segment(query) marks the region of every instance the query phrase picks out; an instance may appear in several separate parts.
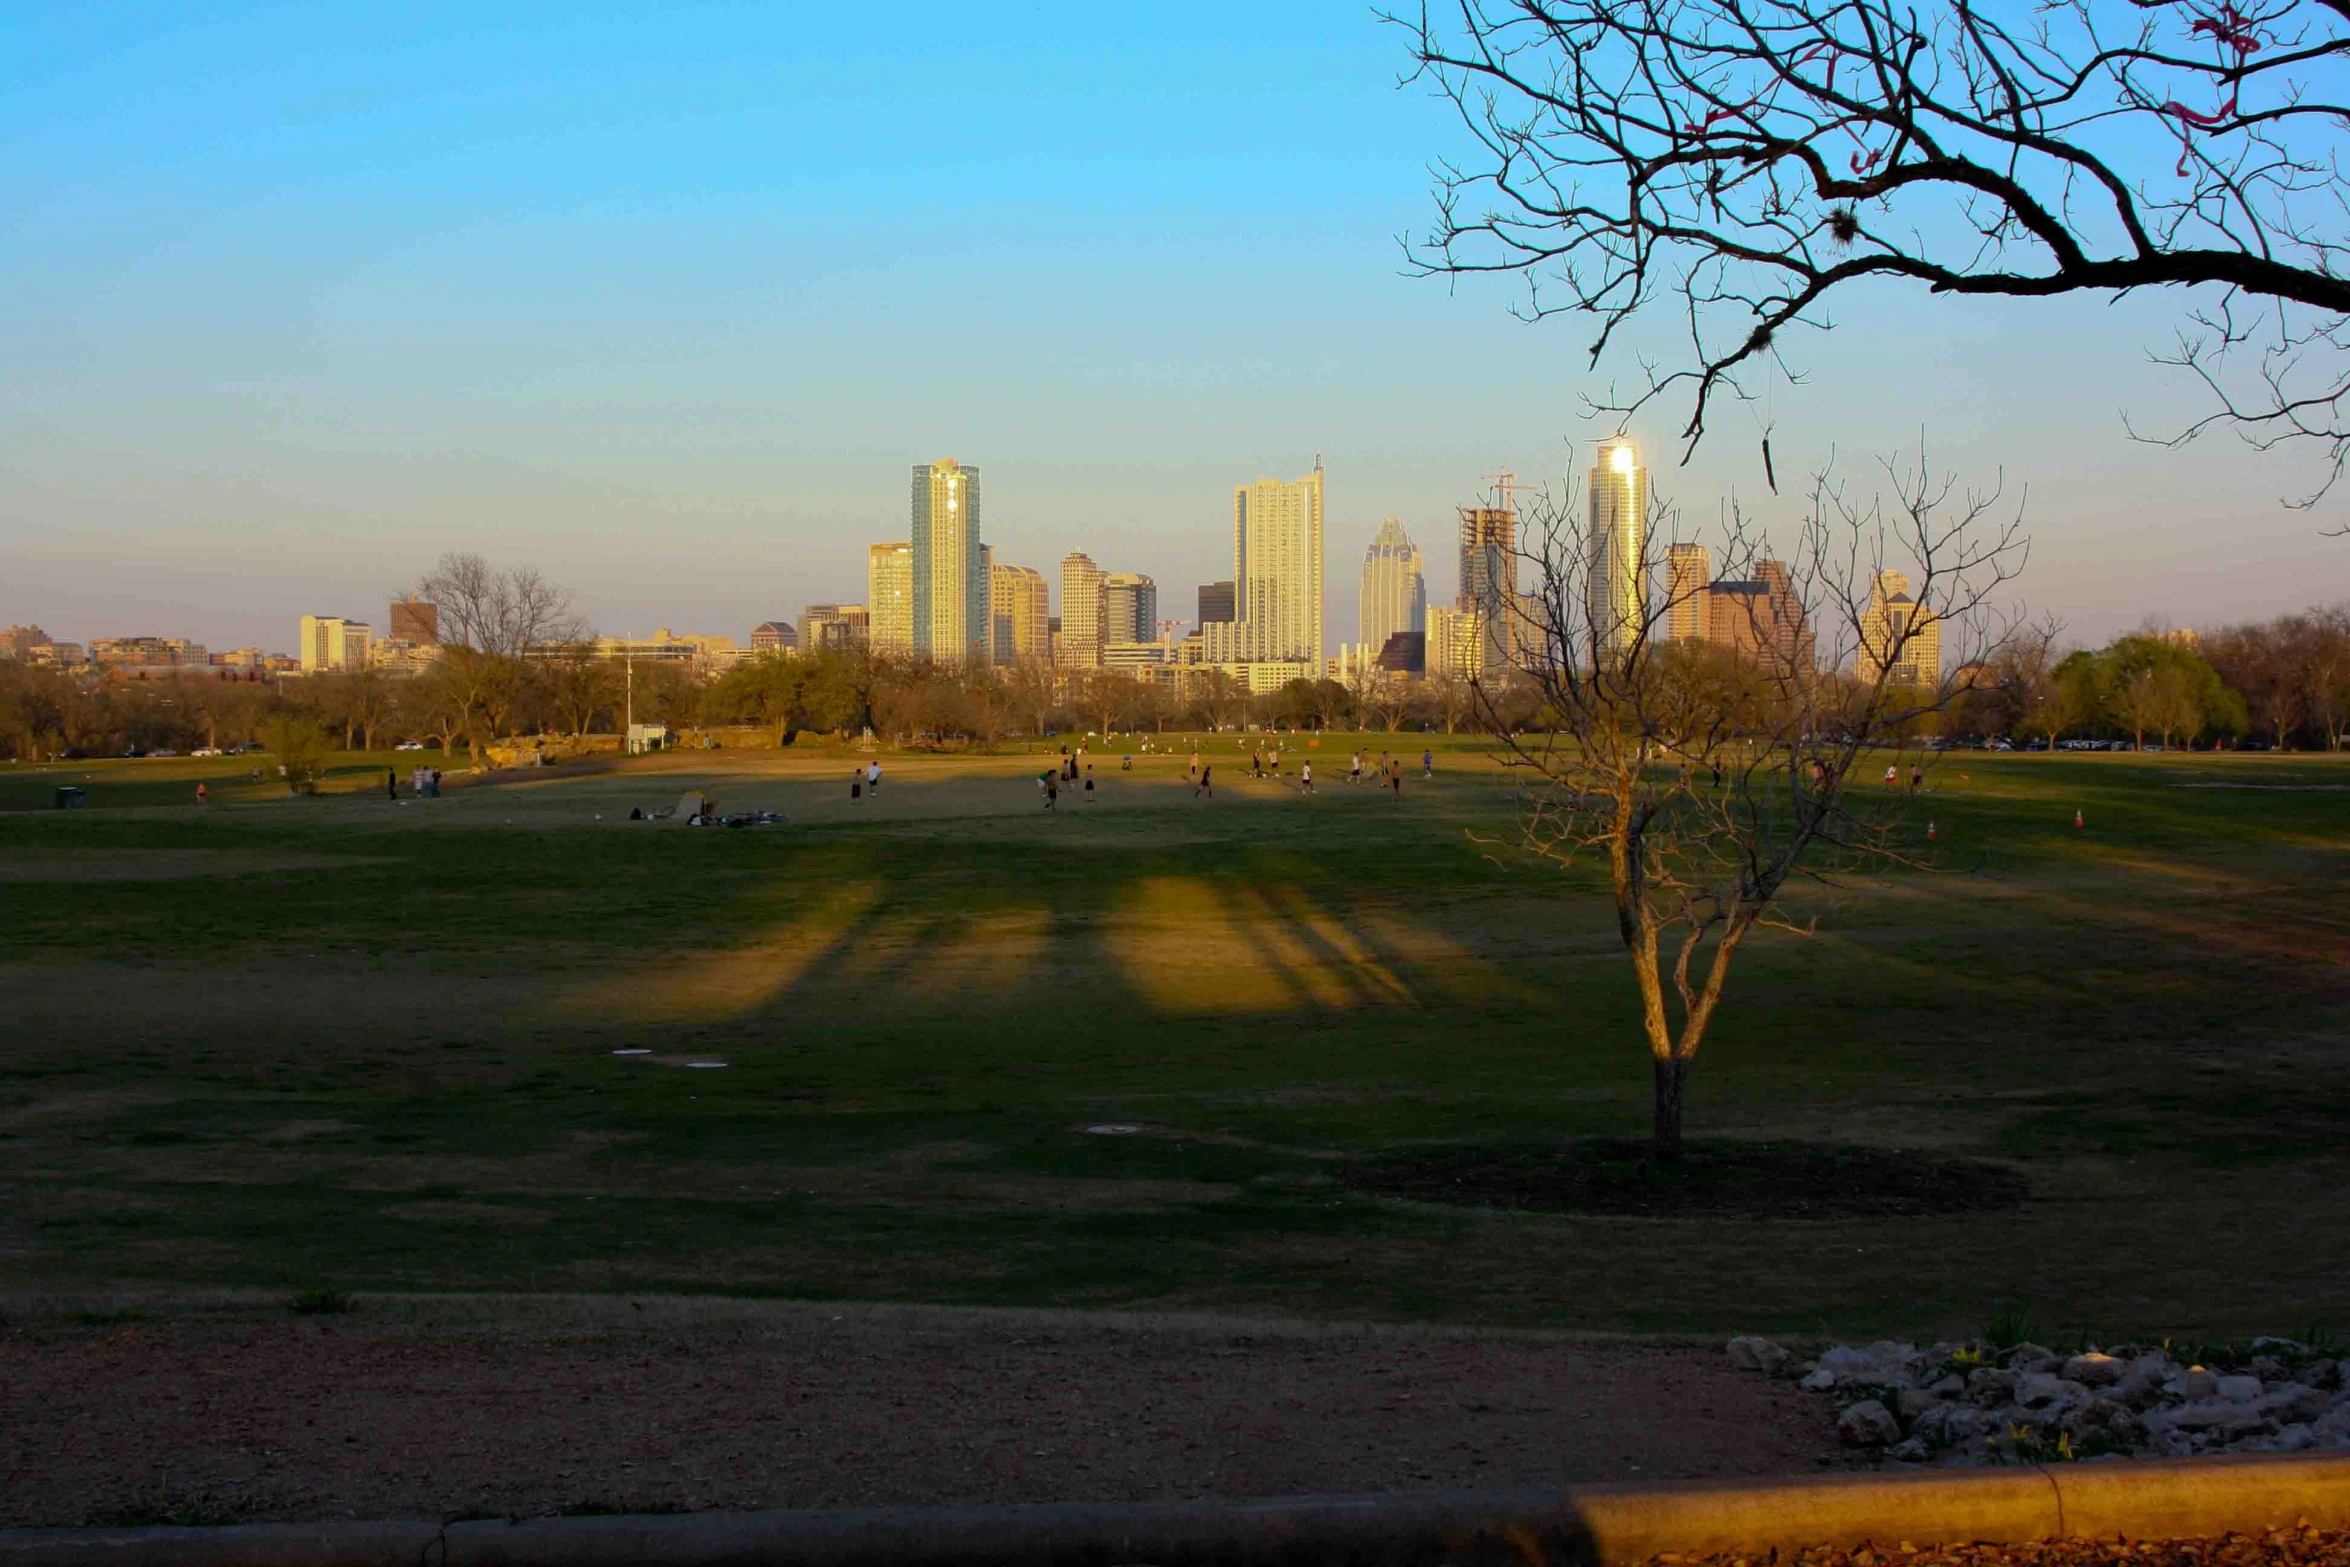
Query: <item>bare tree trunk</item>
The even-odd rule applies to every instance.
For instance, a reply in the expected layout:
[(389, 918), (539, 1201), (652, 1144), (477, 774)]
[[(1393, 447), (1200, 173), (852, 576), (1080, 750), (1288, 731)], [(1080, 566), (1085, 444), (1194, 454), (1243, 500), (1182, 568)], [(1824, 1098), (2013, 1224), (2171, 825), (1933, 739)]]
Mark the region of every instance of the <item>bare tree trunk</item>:
[(1683, 1114), (1688, 1062), (1676, 1056), (1654, 1058), (1654, 1099), (1653, 1140), (1654, 1154), (1659, 1162), (1678, 1162), (1683, 1156)]

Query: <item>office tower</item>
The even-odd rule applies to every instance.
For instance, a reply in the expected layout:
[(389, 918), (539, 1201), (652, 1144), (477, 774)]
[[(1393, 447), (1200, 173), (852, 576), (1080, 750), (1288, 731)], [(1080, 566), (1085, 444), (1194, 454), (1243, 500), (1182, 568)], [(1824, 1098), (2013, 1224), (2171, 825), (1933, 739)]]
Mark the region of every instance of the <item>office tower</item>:
[(1588, 528), (1585, 560), (1589, 623), (1583, 630), (1599, 655), (1622, 654), (1644, 635), (1647, 609), (1647, 475), (1635, 444), (1619, 436), (1600, 443), (1588, 486)]
[(1236, 585), (1232, 580), (1200, 585), (1197, 591), (1198, 623), (1204, 625), (1211, 622), (1228, 623), (1235, 618)]
[(1036, 569), (1020, 566), (990, 565), (991, 615), (995, 629), (994, 658), (1000, 665), (1050, 657), (1050, 597), (1048, 581)]
[(1073, 552), (1061, 563), (1062, 603), (1056, 661), (1067, 668), (1094, 668), (1100, 666), (1104, 572), (1083, 552)]
[(988, 660), (991, 639), (990, 586), (981, 543), (980, 469), (944, 459), (913, 466), (911, 501), (911, 650), (943, 661)]
[(1871, 601), (1861, 618), (1859, 660), (1862, 679), (1874, 681), (1881, 677), (1889, 684), (1938, 687), (1941, 676), (1941, 620), (1910, 597), (1908, 577), (1899, 571), (1880, 571), (1871, 587)]
[(870, 646), (876, 654), (910, 655), (914, 648), (914, 550), (911, 542), (892, 542), (869, 546), (868, 603)]
[(1157, 637), (1156, 588), (1154, 580), (1147, 575), (1131, 573), (1115, 573), (1104, 578), (1102, 593), (1102, 644), (1105, 649), (1115, 644), (1154, 642)]
[(368, 664), (371, 629), (366, 623), (350, 621), (342, 618), (305, 615), (300, 618), (298, 651), (301, 668), (306, 673), (364, 667)]
[(1427, 605), (1422, 554), (1407, 536), (1399, 519), (1386, 518), (1366, 551), (1358, 604), (1358, 640), (1378, 652), (1398, 633), (1421, 634)]
[[(1456, 598), (1456, 610), (1476, 616), (1482, 641), (1477, 660), (1479, 671), (1490, 669), (1498, 673), (1516, 666), (1524, 619), (1518, 587), (1517, 515), (1506, 475), (1500, 492), (1501, 505), (1460, 507), (1459, 586)], [(1435, 640), (1431, 632), (1430, 670), (1436, 669)]]
[(805, 607), (799, 625), (801, 647), (807, 651), (840, 651), (867, 644), (870, 617), (867, 606), (851, 604), (812, 604)]
[(390, 640), (418, 646), (430, 646), (438, 643), (438, 607), (433, 603), (417, 600), (403, 600), (389, 604), (388, 623), (388, 636)]
[(1700, 601), (1704, 616), (1701, 634), (1705, 641), (1726, 647), (1744, 657), (1759, 659), (1774, 669), (1811, 673), (1814, 666), (1814, 636), (1784, 563), (1768, 559), (1757, 561), (1752, 580), (1712, 582), (1704, 589)]
[(1474, 611), (1432, 606), (1426, 608), (1423, 656), (1426, 674), (1433, 677), (1478, 678), (1483, 674), (1487, 640), (1482, 616)]
[(798, 634), (790, 621), (772, 620), (753, 628), (749, 640), (750, 649), (756, 654), (797, 651)]
[(1693, 544), (1673, 544), (1667, 551), (1668, 605), (1668, 632), (1673, 641), (1691, 641), (1705, 636), (1705, 592), (1711, 580), (1710, 552), (1702, 546)]
[(1317, 673), (1325, 667), (1323, 588), (1324, 470), (1318, 456), (1314, 470), (1304, 478), (1286, 482), (1268, 478), (1236, 487), (1234, 494), (1235, 592), (1233, 634), (1220, 640), (1238, 653), (1237, 661), (1302, 662)]

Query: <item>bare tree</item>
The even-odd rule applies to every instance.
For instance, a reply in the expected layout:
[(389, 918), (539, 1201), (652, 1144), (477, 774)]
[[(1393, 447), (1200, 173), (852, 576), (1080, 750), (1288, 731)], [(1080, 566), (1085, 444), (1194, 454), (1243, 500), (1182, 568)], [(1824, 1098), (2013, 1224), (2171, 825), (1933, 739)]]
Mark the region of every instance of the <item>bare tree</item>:
[[(1506, 764), (1522, 769), (1522, 847), (1563, 865), (1594, 859), (1606, 864), (1620, 936), (1636, 977), (1654, 1080), (1653, 1142), (1659, 1159), (1680, 1158), (1687, 1076), (1724, 998), (1735, 954), (1757, 927), (1809, 931), (1780, 901), (1793, 880), (1915, 857), (1899, 831), (1899, 791), (1863, 804), (1846, 791), (1855, 769), (1913, 734), (1955, 697), (1954, 679), (1924, 685), (1904, 656), (1913, 639), (1934, 630), (1951, 669), (1978, 663), (2006, 637), (1991, 600), (2022, 562), (2020, 519), (1998, 520), (1998, 495), (1957, 495), (1920, 457), (1912, 467), (1889, 469), (1891, 501), (1860, 500), (1823, 475), (1785, 570), (1807, 634), (1765, 641), (1751, 650), (1663, 638), (1667, 614), (1644, 590), (1663, 562), (1669, 512), (1660, 511), (1635, 552), (1588, 535), (1546, 495), (1524, 509), (1535, 584), (1526, 608), (1533, 628), (1518, 677), (1540, 694), (1546, 721), (1523, 733), (1489, 702), (1484, 717)], [(1767, 543), (1734, 511), (1715, 556), (1731, 574), (1767, 555)], [(1887, 625), (1873, 600), (1881, 569), (1907, 567), (1918, 612)]]
[(1416, 17), (1400, 17), (1423, 79), (1456, 106), (1477, 147), (1472, 161), (1438, 165), (1439, 223), (1409, 251), (1431, 273), (1522, 273), (1529, 317), (1574, 310), (1597, 316), (1594, 364), (1631, 319), (1662, 302), (1688, 336), (1687, 354), (1594, 401), (1624, 414), (1670, 392), (1690, 398), (1684, 437), (1694, 447), (1719, 396), (1749, 396), (1748, 376), (1779, 373), (1787, 328), (1817, 324), (1848, 284), (1900, 279), (1939, 294), (2036, 298), (2160, 287), (2197, 289), (2174, 346), (2155, 355), (2202, 381), (2213, 411), (2167, 440), (2229, 424), (2258, 448), (2306, 440), (2328, 453), (2331, 484), (2350, 457), (2350, 241), (2339, 166), (2350, 80), (2350, 2), (2326, 0), (2060, 0), (2009, 11), (1941, 0), (1425, 0)]
[(520, 657), (534, 647), (583, 641), (588, 632), (574, 611), (572, 595), (528, 567), (495, 568), (479, 554), (451, 552), (443, 555), (433, 571), (417, 582), (413, 596), (439, 606), (441, 641), (504, 657)]

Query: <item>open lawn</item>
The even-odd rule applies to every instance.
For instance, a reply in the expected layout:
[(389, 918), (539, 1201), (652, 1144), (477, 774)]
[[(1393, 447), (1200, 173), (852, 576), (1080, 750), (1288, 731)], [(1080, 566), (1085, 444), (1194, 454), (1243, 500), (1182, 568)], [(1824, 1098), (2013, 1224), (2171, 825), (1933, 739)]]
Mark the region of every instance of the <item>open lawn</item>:
[[(1222, 736), (1214, 800), (1193, 799), (1178, 755), (1097, 759), (1099, 798), (1040, 811), (1035, 758), (886, 755), (878, 799), (847, 798), (848, 751), (718, 752), (503, 775), (404, 805), (359, 791), (294, 801), (249, 780), (254, 758), (0, 769), (0, 1050), (0, 1274), (19, 1290), (301, 1288), (730, 1294), (1410, 1319), (1633, 1332), (1933, 1332), (2020, 1308), (2050, 1331), (2241, 1333), (2350, 1321), (2350, 765), (2321, 757), (1950, 757), (1913, 810), (1947, 870), (1858, 883), (1819, 905), (1820, 934), (1757, 940), (1692, 1086), (1694, 1136), (1836, 1140), (2010, 1162), (2035, 1192), (2020, 1212), (1853, 1222), (1596, 1220), (1454, 1209), (1359, 1194), (1333, 1174), (1348, 1159), (1419, 1142), (1641, 1134), (1648, 1086), (1629, 977), (1595, 879), (1488, 856), (1471, 834), (1508, 835), (1510, 781), (1466, 742), (1441, 741), (1435, 782), (1418, 778), (1419, 736), (1365, 738), (1415, 759), (1400, 799), (1343, 784), (1348, 736), (1312, 750), (1320, 794), (1252, 780)], [(691, 787), (790, 824), (730, 832), (624, 820)], [(351, 789), (415, 764), (408, 755), (340, 759)], [(41, 810), (57, 782), (86, 782), (91, 810)]]

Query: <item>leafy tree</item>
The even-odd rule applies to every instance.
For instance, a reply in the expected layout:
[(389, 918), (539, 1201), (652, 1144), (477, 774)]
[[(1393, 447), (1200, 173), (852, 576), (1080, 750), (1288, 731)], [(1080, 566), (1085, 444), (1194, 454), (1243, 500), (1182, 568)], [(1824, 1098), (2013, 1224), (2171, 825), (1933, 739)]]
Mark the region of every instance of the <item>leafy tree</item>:
[(263, 742), (282, 772), (290, 792), (296, 795), (315, 795), (335, 745), (329, 733), (313, 720), (288, 714), (272, 719), (263, 732)]

